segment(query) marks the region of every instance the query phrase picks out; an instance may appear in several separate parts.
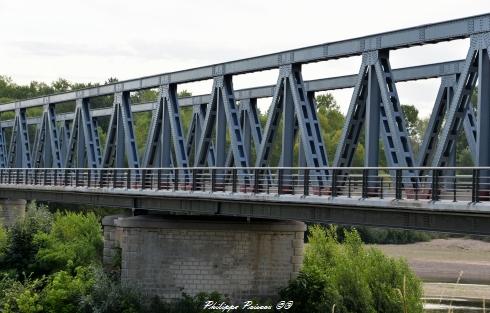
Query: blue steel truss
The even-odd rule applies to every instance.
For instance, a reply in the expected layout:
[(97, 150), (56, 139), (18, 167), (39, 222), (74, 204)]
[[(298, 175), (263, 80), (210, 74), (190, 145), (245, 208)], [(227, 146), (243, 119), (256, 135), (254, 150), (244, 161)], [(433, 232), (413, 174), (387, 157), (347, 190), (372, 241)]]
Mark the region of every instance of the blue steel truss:
[[(308, 174), (318, 177), (317, 184), (332, 183), (332, 176), (342, 176), (342, 171), (329, 172), (327, 151), (318, 119), (314, 92), (353, 87), (353, 92), (345, 123), (333, 160), (334, 168), (346, 168), (352, 166), (354, 155), (364, 130), (364, 166), (371, 168), (379, 167), (379, 152), (382, 147), (389, 167), (457, 166), (455, 156), (457, 135), (463, 130), (476, 166), (490, 166), (490, 58), (490, 14), (476, 16), (287, 51), (188, 70), (152, 76), (1, 105), (0, 112), (15, 111), (15, 120), (0, 122), (0, 168), (147, 168), (234, 167), (240, 169), (238, 176), (245, 181), (252, 177), (248, 169), (253, 162), (258, 167), (282, 166), (289, 169), (296, 166), (319, 169)], [(440, 77), (441, 84), (421, 147), (415, 158), (395, 82)], [(470, 37), (468, 56), (463, 60), (392, 70), (389, 58), (390, 50)], [(354, 56), (363, 56), (358, 74), (310, 81), (302, 80), (302, 64)], [(232, 76), (275, 68), (280, 70), (276, 85), (234, 91)], [(136, 142), (133, 112), (152, 111), (152, 121), (149, 129), (141, 163)], [(211, 94), (177, 99), (177, 88), (179, 84), (213, 78)], [(156, 88), (160, 91), (155, 103), (131, 104), (130, 92)], [(257, 98), (273, 97), (265, 125), (261, 123), (257, 107)], [(112, 108), (90, 109), (90, 99), (111, 94), (114, 99)], [(192, 118), (186, 136), (181, 120), (180, 107), (194, 105)], [(110, 116), (105, 145), (101, 147), (97, 119), (103, 116)], [(403, 179), (403, 185), (417, 188), (422, 171), (408, 170)], [(76, 103), (74, 112), (55, 114), (56, 105), (69, 101)], [(44, 107), (42, 117), (27, 118), (26, 109), (40, 106)], [(271, 153), (277, 140), (281, 150), (279, 164), (271, 164)], [(34, 144), (29, 143), (28, 128), (31, 123), (37, 126)], [(471, 95), (478, 81), (477, 106), (471, 105)], [(369, 176), (377, 177), (377, 169), (369, 169)], [(6, 147), (6, 134), (10, 134), (10, 147)], [(283, 136), (276, 139), (278, 132)]]

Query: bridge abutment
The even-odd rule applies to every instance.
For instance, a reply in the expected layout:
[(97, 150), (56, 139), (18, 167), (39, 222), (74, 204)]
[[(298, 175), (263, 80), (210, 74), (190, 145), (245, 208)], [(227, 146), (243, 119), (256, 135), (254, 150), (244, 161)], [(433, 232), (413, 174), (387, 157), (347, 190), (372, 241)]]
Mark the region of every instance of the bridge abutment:
[(3, 198), (5, 199), (0, 199), (0, 225), (5, 226), (11, 226), (19, 219), (24, 217), (25, 215), (27, 201), (22, 199), (7, 199)]
[(226, 219), (146, 215), (130, 217), (104, 217), (104, 263), (110, 266), (114, 260), (120, 257), (122, 282), (135, 286), (145, 294), (151, 296), (156, 295), (165, 300), (172, 300), (180, 298), (182, 294), (195, 295), (201, 292), (218, 292), (235, 301), (259, 298), (268, 298), (277, 296), (279, 290), (298, 274), (303, 260), (303, 243), (306, 227), (304, 223), (292, 221), (275, 221)]

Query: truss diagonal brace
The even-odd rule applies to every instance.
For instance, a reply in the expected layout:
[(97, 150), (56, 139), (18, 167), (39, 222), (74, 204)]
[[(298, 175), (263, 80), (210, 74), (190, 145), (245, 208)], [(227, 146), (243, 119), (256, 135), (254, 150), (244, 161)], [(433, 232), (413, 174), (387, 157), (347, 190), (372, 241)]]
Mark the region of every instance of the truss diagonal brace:
[(102, 155), (101, 154), (100, 141), (97, 130), (97, 127), (91, 115), (89, 99), (85, 98), (80, 98), (76, 100), (75, 117), (72, 123), (70, 130), (67, 124), (63, 125), (65, 136), (63, 140), (69, 139), (68, 141), (65, 159), (65, 167), (70, 167), (74, 166), (75, 156), (77, 163), (76, 167), (100, 168), (101, 164)]
[[(113, 167), (120, 168), (124, 167), (135, 168), (139, 168), (138, 154), (136, 144), (132, 112), (130, 106), (130, 97), (129, 92), (116, 92), (114, 96), (113, 114), (111, 115), (102, 164), (103, 169)], [(125, 155), (127, 159), (127, 165), (126, 162)]]
[(34, 167), (48, 167), (63, 168), (63, 163), (62, 154), (60, 148), (60, 140), (57, 126), (56, 125), (56, 121), (55, 108), (53, 104), (45, 104), (42, 119), (38, 131), (34, 147)]
[(15, 118), (14, 127), (12, 133), (9, 151), (8, 164), (10, 168), (31, 168), (32, 166), (27, 124), (26, 113), (26, 108), (19, 108), (15, 110)]
[(195, 162), (195, 166), (204, 166), (211, 143), (213, 130), (214, 128), (216, 133), (215, 156), (215, 166), (222, 167), (225, 165), (226, 157), (225, 147), (226, 139), (226, 126), (229, 130), (230, 142), (236, 167), (248, 167), (249, 161), (247, 153), (244, 147), (243, 138), (238, 116), (238, 111), (235, 102), (231, 76), (219, 76), (214, 78), (213, 89), (211, 101), (208, 105), (201, 136), (198, 143)]
[[(480, 75), (485, 75), (485, 63), (488, 62), (488, 48), (490, 45), (490, 35), (487, 33), (472, 36), (470, 45), (461, 74), (458, 80), (457, 86), (447, 115), (445, 124), (432, 161), (432, 166), (447, 166), (453, 150), (456, 146), (456, 140), (464, 120), (467, 109), (471, 99), (472, 92)], [(484, 110), (478, 114), (478, 124), (476, 148), (477, 152), (476, 166), (483, 166), (490, 165), (490, 151), (488, 148), (488, 142), (484, 142), (488, 137), (490, 130), (486, 125), (488, 125), (488, 117), (485, 121), (488, 105), (485, 94), (488, 89), (485, 82), (488, 77), (484, 76), (480, 78), (482, 94), (479, 93), (479, 97), (478, 110)]]
[[(180, 167), (188, 167), (188, 156), (185, 145), (177, 97), (177, 85), (173, 84), (169, 85), (168, 84), (160, 87), (158, 106), (154, 112), (151, 127), (149, 133), (146, 153), (143, 163), (145, 167), (151, 167), (155, 166), (162, 167), (170, 167), (172, 160), (172, 147), (173, 145), (176, 160), (174, 164)], [(157, 158), (160, 161), (156, 162)]]
[(302, 145), (305, 155), (306, 164), (310, 167), (326, 167), (328, 163), (324, 144), (321, 135), (315, 105), (309, 98), (303, 82), (301, 71), (301, 66), (297, 64), (288, 64), (280, 67), (280, 71), (266, 125), (262, 142), (258, 150), (256, 162), (257, 167), (267, 166), (270, 157), (273, 141), (278, 128), (281, 114), (283, 114), (283, 123), (284, 125), (282, 143), (281, 166), (288, 167), (293, 166), (294, 127), (296, 115)]

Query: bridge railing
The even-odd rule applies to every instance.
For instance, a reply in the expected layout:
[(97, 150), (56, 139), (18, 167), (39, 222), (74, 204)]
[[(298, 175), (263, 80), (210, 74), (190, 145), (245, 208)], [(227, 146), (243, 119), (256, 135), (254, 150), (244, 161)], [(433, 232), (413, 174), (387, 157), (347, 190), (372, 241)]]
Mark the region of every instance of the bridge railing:
[[(26, 186), (31, 187), (78, 188), (95, 189), (101, 191), (107, 191), (116, 189), (125, 190), (181, 191), (190, 192), (225, 193), (241, 193), (254, 195), (269, 194), (281, 196), (292, 195), (308, 197), (337, 197), (422, 200), (433, 201), (445, 200), (475, 202), (490, 201), (490, 167), (389, 168), (385, 167), (370, 168), (362, 167), (340, 168), (283, 168), (279, 167), (261, 168), (234, 168), (199, 167), (195, 168), (117, 168), (99, 169), (77, 168), (8, 168), (0, 169), (0, 188)], [(425, 175), (413, 175), (414, 171)]]

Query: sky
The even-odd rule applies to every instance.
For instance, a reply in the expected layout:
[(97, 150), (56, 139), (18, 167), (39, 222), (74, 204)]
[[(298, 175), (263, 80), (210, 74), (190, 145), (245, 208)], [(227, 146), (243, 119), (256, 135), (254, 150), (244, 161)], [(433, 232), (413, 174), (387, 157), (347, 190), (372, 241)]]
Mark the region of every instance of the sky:
[[(33, 80), (48, 82), (63, 78), (76, 82), (103, 82), (112, 76), (121, 80), (184, 69), (243, 58), (414, 26), (490, 12), (490, 0), (423, 0), (400, 1), (376, 0), (364, 1), (344, 0), (340, 1), (240, 0), (177, 1), (75, 0), (14, 1), (0, 0), (0, 75), (10, 76), (16, 83), (27, 83)], [(453, 42), (393, 51), (389, 57), (393, 68), (454, 60), (464, 58), (469, 44), (468, 39)], [(429, 116), (437, 91), (439, 79), (396, 84), (401, 103), (415, 105), (423, 116)], [(360, 57), (303, 66), (304, 80), (358, 73)], [(234, 76), (234, 88), (238, 89), (276, 83), (277, 69), (256, 74)], [(206, 94), (211, 90), (211, 81), (178, 86), (195, 94)], [(342, 111), (346, 112), (350, 101), (352, 89), (333, 91)], [(262, 110), (270, 104), (270, 98), (259, 101)]]

